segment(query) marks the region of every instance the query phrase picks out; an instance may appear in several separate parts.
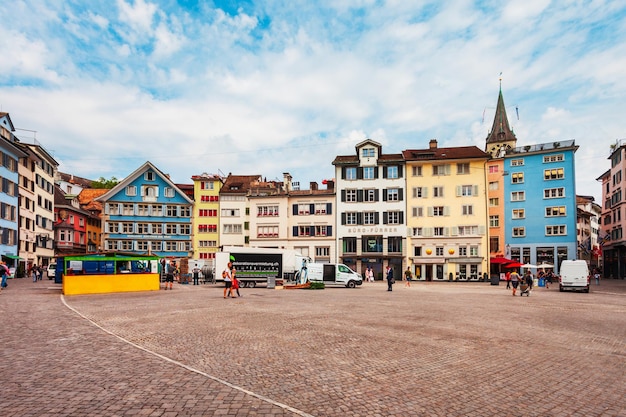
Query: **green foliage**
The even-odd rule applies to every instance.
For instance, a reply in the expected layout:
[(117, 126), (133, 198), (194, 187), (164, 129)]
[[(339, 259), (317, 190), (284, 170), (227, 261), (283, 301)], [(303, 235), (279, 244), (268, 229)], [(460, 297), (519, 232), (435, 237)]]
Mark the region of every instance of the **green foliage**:
[(323, 289), (325, 288), (325, 284), (322, 282), (311, 282), (310, 285), (311, 286), (307, 289)]
[(111, 189), (116, 186), (119, 182), (117, 178), (116, 177), (112, 177), (108, 180), (103, 177), (100, 177), (99, 179), (92, 182), (92, 188), (97, 189)]

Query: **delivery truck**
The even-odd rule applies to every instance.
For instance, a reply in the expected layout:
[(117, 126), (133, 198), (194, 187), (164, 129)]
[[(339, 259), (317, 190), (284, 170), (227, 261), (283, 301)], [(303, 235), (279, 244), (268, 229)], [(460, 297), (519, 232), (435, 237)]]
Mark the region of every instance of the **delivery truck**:
[(254, 287), (260, 283), (268, 283), (272, 282), (276, 285), (280, 285), (286, 281), (294, 281), (297, 273), (311, 261), (309, 257), (303, 255), (298, 251), (290, 249), (226, 246), (216, 253), (214, 275), (218, 280), (222, 279), (222, 271), (227, 268), (228, 262), (232, 262), (233, 266), (236, 270), (236, 275), (241, 287)]
[(564, 260), (561, 264), (560, 268), (559, 287), (560, 291), (564, 291), (565, 289), (576, 290), (581, 290), (588, 293), (590, 287), (589, 283), (590, 281), (590, 277), (588, 265), (585, 260)]
[(362, 285), (363, 280), (361, 275), (343, 264), (319, 263), (308, 263), (306, 272), (309, 282), (323, 282), (327, 286), (343, 286), (349, 288), (354, 288), (358, 285)]

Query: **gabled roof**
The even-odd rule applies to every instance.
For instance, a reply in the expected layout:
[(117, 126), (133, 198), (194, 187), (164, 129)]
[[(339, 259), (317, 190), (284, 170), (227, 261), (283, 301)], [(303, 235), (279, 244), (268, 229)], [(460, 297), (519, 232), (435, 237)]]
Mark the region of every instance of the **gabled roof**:
[(490, 132), (486, 139), (487, 144), (496, 142), (517, 141), (516, 137), (510, 127), (506, 112), (501, 87), (500, 89), (493, 124)]
[(157, 175), (171, 187), (175, 189), (189, 204), (193, 204), (192, 200), (170, 180), (169, 176), (163, 173), (150, 162), (148, 160), (136, 170), (121, 181), (114, 187), (106, 193), (96, 199), (97, 201), (104, 202), (122, 190), (131, 183), (138, 177), (149, 169), (153, 170)]
[(220, 194), (247, 194), (251, 188), (251, 184), (261, 182), (262, 178), (261, 175), (235, 175), (229, 174), (220, 190)]
[(95, 199), (107, 193), (110, 189), (97, 189), (85, 188), (77, 196), (79, 203), (84, 210), (93, 211), (97, 211), (102, 212), (103, 210), (102, 203)]
[(6, 118), (7, 123), (11, 132), (14, 132), (15, 130), (14, 126), (10, 117), (9, 113), (5, 112), (0, 112), (0, 118)]
[(436, 160), (450, 160), (473, 159), (487, 159), (490, 155), (475, 146), (465, 146), (463, 147), (433, 148), (421, 149), (405, 150), (402, 154), (406, 161), (421, 161), (425, 160), (429, 161)]
[(57, 179), (61, 181), (67, 182), (71, 184), (75, 184), (80, 186), (84, 188), (89, 188), (92, 186), (93, 180), (88, 179), (76, 176), (72, 174), (65, 173), (58, 171), (57, 174)]

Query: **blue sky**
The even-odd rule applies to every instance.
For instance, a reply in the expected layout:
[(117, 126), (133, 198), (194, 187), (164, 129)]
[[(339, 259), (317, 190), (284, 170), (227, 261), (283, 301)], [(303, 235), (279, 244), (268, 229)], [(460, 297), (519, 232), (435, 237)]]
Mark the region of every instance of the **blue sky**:
[(509, 118), (521, 145), (574, 139), (580, 147), (577, 153), (577, 193), (602, 197), (597, 177), (609, 168), (609, 145), (626, 137), (626, 76), (626, 3), (617, 1), (418, 1), (259, 1), (113, 0), (104, 2), (69, 0), (15, 0), (0, 9), (0, 32), (0, 110), (10, 113), (17, 135), (25, 141), (35, 138), (54, 155), (62, 171), (89, 178), (123, 178), (149, 159), (177, 183), (189, 183), (192, 175), (207, 173), (259, 174), (269, 179), (280, 179), (287, 171), (307, 189), (309, 182), (333, 178), (333, 157), (353, 153), (355, 144), (368, 137), (381, 142), (385, 154), (426, 147), (433, 137), (443, 146), (483, 145), (493, 120), (501, 73), (502, 87)]

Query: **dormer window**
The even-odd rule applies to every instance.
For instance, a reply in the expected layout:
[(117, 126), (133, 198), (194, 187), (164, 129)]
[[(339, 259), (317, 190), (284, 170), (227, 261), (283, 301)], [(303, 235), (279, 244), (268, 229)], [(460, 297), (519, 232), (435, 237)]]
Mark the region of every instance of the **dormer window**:
[(374, 157), (375, 155), (375, 149), (373, 148), (363, 148), (362, 151), (362, 156), (365, 157)]
[(144, 179), (147, 181), (154, 181), (154, 172), (150, 171), (144, 173)]

